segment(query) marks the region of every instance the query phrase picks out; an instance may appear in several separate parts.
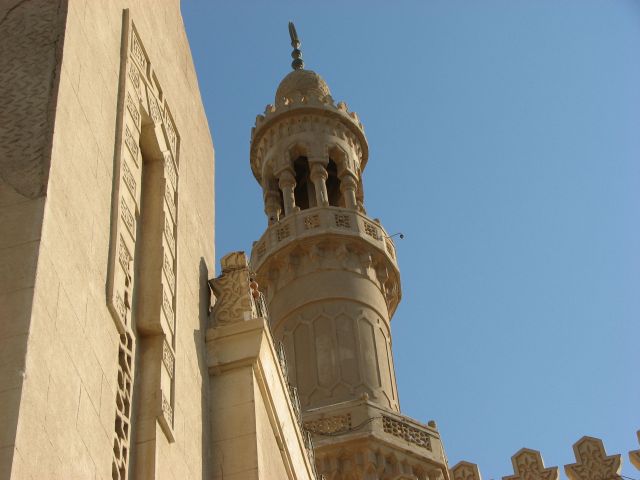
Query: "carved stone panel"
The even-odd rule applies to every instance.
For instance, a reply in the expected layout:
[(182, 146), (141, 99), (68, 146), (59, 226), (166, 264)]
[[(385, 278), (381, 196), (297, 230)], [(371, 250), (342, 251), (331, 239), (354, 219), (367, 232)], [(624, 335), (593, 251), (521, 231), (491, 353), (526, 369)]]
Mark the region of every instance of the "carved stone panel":
[(558, 467), (553, 467), (545, 468), (543, 460), (539, 451), (524, 448), (513, 455), (511, 459), (514, 471), (514, 475), (508, 476), (504, 476), (502, 480), (558, 480), (559, 476)]
[[(172, 442), (173, 414), (175, 407), (175, 361), (168, 362), (169, 352), (174, 359), (176, 310), (177, 270), (177, 207), (179, 176), (178, 162), (179, 148), (179, 135), (165, 98), (160, 92), (157, 78), (134, 23), (129, 20), (129, 12), (125, 9), (122, 40), (121, 75), (124, 79), (119, 92), (116, 143), (114, 161), (114, 186), (112, 196), (112, 210), (111, 237), (107, 284), (107, 304), (119, 333), (127, 336), (133, 344), (129, 352), (135, 351), (136, 335), (131, 317), (133, 298), (133, 287), (138, 263), (136, 246), (141, 215), (142, 175), (145, 164), (145, 153), (141, 139), (142, 131), (154, 136), (153, 141), (163, 153), (164, 168), (162, 181), (166, 189), (164, 209), (164, 258), (160, 259), (164, 276), (159, 313), (153, 320), (166, 337), (166, 348), (162, 357), (158, 359), (170, 381), (163, 384), (158, 378), (156, 383), (161, 386), (157, 397), (164, 399), (158, 406), (158, 417), (168, 437)], [(156, 108), (155, 115), (162, 126), (161, 130), (143, 129), (143, 123), (154, 117), (148, 106), (151, 101)], [(122, 454), (117, 469), (121, 468), (126, 455)]]
[(621, 471), (621, 455), (615, 455), (607, 456), (602, 440), (592, 437), (585, 436), (574, 444), (573, 448), (576, 460), (576, 463), (565, 466), (565, 471), (569, 480), (594, 480), (617, 479)]
[(461, 461), (454, 466), (450, 470), (451, 480), (482, 480), (482, 478), (478, 467), (476, 464), (464, 461)]

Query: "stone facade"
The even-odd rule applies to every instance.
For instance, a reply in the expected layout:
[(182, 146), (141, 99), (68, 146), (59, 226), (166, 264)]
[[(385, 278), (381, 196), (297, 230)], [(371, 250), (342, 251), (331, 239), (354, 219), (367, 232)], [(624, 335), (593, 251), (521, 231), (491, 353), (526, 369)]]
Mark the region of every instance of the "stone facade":
[(209, 462), (208, 383), (204, 343), (208, 314), (208, 278), (213, 267), (213, 148), (184, 29), (180, 20), (179, 2), (126, 1), (5, 1), (0, 9), (0, 73), (3, 101), (0, 125), (0, 216), (4, 222), (1, 248), (0, 351), (2, 385), (0, 393), (0, 478), (125, 478), (131, 472), (131, 478), (202, 478)]
[[(170, 479), (481, 480), (479, 466), (462, 461), (450, 469), (435, 421), (424, 424), (401, 414), (394, 372), (390, 323), (402, 295), (395, 245), (379, 221), (366, 215), (362, 178), (369, 151), (362, 123), (343, 101), (336, 103), (320, 74), (304, 69), (295, 28), (291, 27), (294, 71), (284, 77), (271, 104), (258, 116), (251, 137), (250, 168), (263, 190), (267, 229), (252, 249), (250, 263), (242, 251), (223, 256), (221, 273), (213, 279), (214, 237), (214, 152), (177, 1), (6, 0), (0, 8), (0, 219), (3, 226), (0, 246), (0, 479)], [(575, 462), (563, 468), (569, 480), (620, 478), (622, 455), (608, 455), (601, 440), (585, 436), (574, 445)], [(558, 480), (559, 467), (546, 467), (538, 451), (523, 448), (512, 457), (513, 473), (503, 480)], [(628, 458), (640, 470), (640, 450), (633, 450)]]
[(312, 447), (300, 421), (300, 406), (293, 401), (286, 375), (286, 363), (280, 358), (271, 335), (264, 301), (251, 277), (246, 257), (243, 252), (234, 252), (222, 258), (222, 274), (211, 282), (216, 301), (211, 326), (207, 333), (208, 367), (210, 375), (210, 407), (212, 422), (211, 447), (214, 455), (209, 479), (289, 479), (312, 480), (316, 478)]

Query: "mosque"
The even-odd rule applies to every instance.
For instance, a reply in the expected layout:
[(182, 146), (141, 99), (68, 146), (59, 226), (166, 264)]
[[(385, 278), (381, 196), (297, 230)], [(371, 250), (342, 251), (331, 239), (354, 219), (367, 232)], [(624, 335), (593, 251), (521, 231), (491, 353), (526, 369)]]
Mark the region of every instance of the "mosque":
[[(466, 461), (450, 466), (436, 422), (409, 418), (400, 412), (392, 353), (390, 322), (403, 294), (393, 235), (367, 213), (362, 178), (369, 157), (362, 119), (343, 102), (334, 100), (321, 75), (304, 68), (298, 33), (290, 23), (293, 64), (251, 131), (249, 167), (263, 193), (266, 230), (248, 255), (238, 251), (223, 255), (218, 275), (214, 265), (214, 151), (178, 1), (113, 0), (108, 2), (65, 0), (15, 0), (0, 6), (0, 101), (0, 220), (0, 479), (171, 479), (480, 480), (479, 467)], [(600, 440), (585, 436), (574, 445), (576, 463), (564, 467), (569, 480), (620, 478), (621, 455), (607, 455)], [(558, 467), (545, 467), (538, 451), (523, 449), (513, 456), (514, 480), (559, 479)], [(640, 469), (640, 450), (629, 455)]]

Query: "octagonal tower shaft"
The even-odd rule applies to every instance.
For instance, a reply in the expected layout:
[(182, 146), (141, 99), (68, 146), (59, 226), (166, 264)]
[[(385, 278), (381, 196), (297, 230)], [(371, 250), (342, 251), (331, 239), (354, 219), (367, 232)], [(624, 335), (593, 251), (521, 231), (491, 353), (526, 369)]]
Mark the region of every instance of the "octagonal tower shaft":
[(349, 111), (344, 103), (335, 104), (323, 79), (311, 70), (298, 69), (286, 76), (278, 88), (275, 105), (268, 105), (264, 115), (259, 115), (252, 133), (251, 162), (253, 173), (263, 189), (268, 228), (252, 250), (251, 263), (261, 289), (266, 294), (274, 337), (284, 345), (289, 367), (289, 379), (297, 388), (303, 412), (356, 399), (365, 399), (385, 409), (398, 412), (399, 407), (391, 347), (390, 320), (400, 299), (400, 281), (393, 242), (378, 221), (365, 215), (362, 173), (367, 161), (368, 147), (362, 126), (356, 114)]

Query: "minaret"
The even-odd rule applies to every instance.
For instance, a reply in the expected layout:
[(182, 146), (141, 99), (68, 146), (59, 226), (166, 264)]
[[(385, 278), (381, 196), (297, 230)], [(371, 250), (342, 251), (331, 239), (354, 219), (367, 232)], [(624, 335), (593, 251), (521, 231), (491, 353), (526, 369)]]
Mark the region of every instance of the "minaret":
[(362, 176), (368, 157), (368, 145), (360, 118), (343, 102), (335, 103), (325, 82), (317, 73), (305, 69), (295, 27), (289, 23), (294, 68), (279, 84), (273, 106), (268, 104), (263, 115), (258, 115), (251, 137), (251, 168), (263, 191), (268, 228), (252, 249), (251, 266), (266, 297), (274, 336), (284, 347), (287, 359), (289, 381), (296, 387), (306, 428), (314, 434), (318, 470), (329, 478), (387, 478), (382, 472), (415, 475), (407, 478), (433, 479), (448, 478), (446, 462), (435, 424), (423, 425), (400, 415), (391, 346), (390, 322), (401, 297), (400, 279), (394, 243), (377, 219), (371, 218), (365, 212)]

